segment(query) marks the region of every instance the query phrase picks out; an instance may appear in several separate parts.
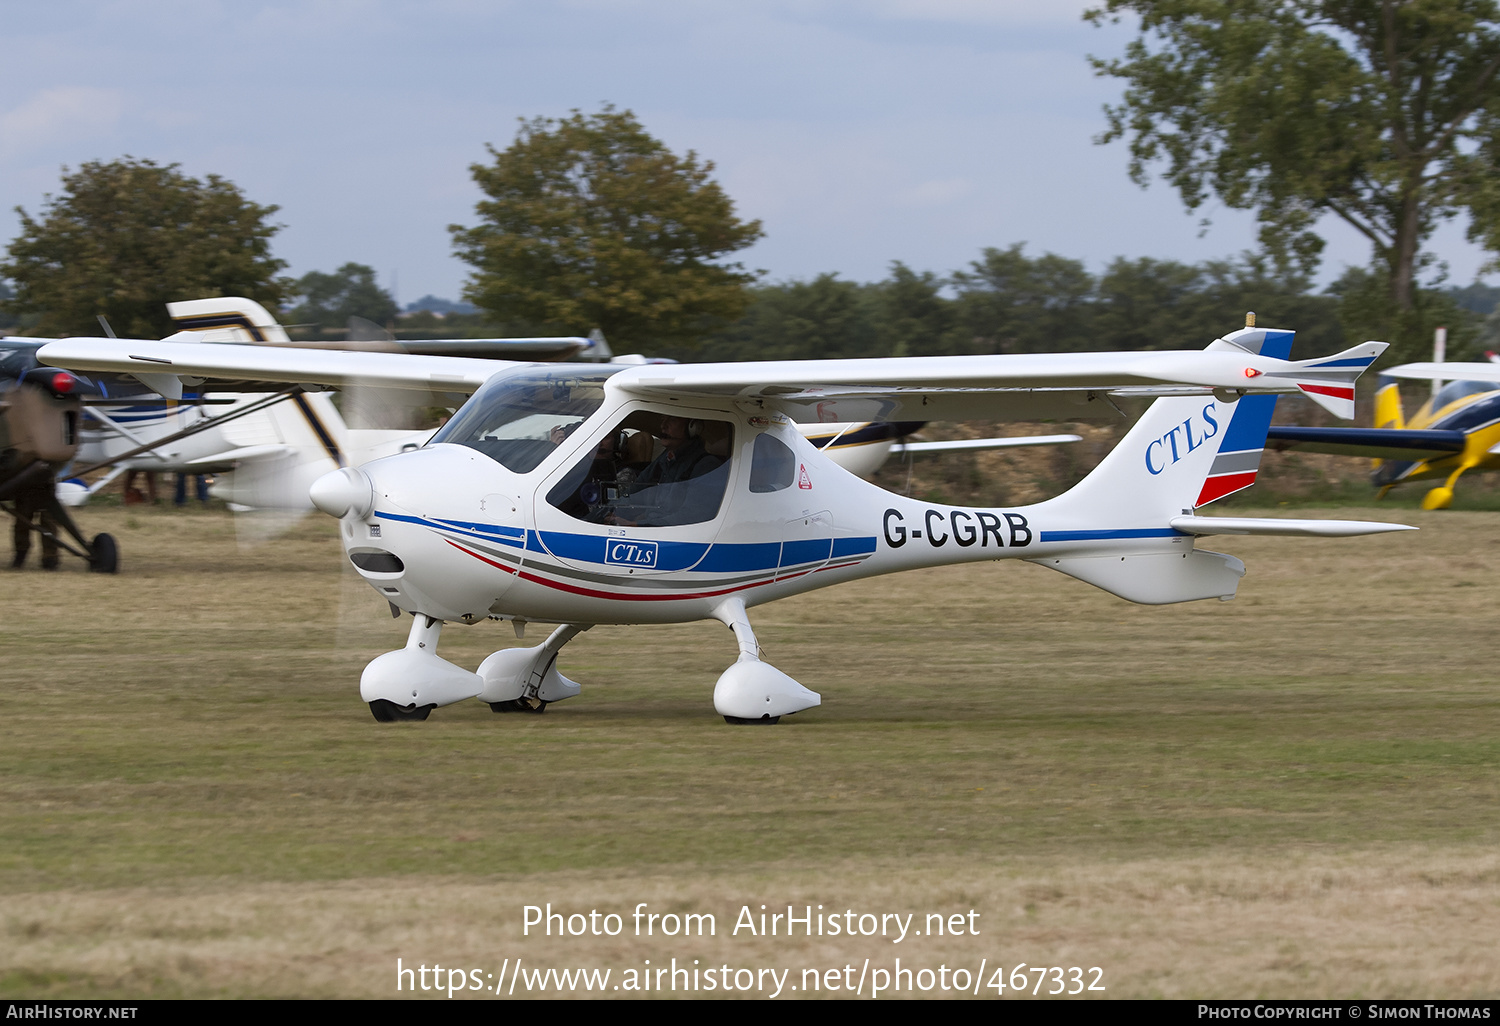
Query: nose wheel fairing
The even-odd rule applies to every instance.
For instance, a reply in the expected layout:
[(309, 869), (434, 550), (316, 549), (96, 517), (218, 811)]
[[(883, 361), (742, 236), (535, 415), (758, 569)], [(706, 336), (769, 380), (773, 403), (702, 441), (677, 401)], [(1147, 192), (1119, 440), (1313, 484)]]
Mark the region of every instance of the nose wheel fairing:
[(479, 665), (478, 674), (483, 679), (483, 688), (477, 697), (499, 711), (524, 709), (540, 711), (545, 705), (575, 696), (581, 691), (581, 685), (562, 676), (556, 669), (556, 659), (561, 648), (580, 633), (591, 629), (591, 625), (562, 625), (556, 629), (542, 645), (528, 648), (504, 649), (491, 654)]

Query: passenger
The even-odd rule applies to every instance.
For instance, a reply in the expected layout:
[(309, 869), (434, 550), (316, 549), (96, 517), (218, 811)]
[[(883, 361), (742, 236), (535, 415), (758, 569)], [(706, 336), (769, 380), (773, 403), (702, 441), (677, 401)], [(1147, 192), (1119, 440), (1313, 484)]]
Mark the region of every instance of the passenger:
[(621, 432), (615, 431), (607, 434), (602, 438), (592, 455), (590, 465), (582, 482), (569, 498), (557, 503), (557, 508), (575, 518), (586, 519), (606, 499), (606, 490), (618, 487), (621, 483), (621, 476), (629, 473), (621, 462)]

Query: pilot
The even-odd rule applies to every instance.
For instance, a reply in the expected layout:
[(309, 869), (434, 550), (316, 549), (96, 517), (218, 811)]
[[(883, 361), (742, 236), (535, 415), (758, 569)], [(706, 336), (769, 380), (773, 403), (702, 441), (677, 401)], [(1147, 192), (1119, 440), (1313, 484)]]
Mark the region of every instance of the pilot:
[[(710, 473), (725, 463), (725, 457), (708, 452), (700, 431), (692, 431), (692, 422), (682, 417), (664, 416), (655, 434), (663, 451), (635, 477), (630, 493), (635, 496), (654, 486), (669, 486), (691, 481)], [(696, 486), (685, 486), (669, 499), (664, 495), (657, 502), (665, 501), (666, 507), (639, 519), (629, 519), (613, 513), (605, 516), (605, 522), (620, 526), (662, 526), (667, 524), (695, 522), (689, 509), (694, 497), (689, 494)], [(715, 507), (720, 493), (715, 493), (714, 502)]]
[(708, 453), (701, 437), (689, 430), (689, 422), (685, 417), (664, 416), (656, 435), (664, 450), (636, 477), (636, 489), (650, 485), (671, 483), (689, 480), (707, 473), (723, 463), (723, 459)]

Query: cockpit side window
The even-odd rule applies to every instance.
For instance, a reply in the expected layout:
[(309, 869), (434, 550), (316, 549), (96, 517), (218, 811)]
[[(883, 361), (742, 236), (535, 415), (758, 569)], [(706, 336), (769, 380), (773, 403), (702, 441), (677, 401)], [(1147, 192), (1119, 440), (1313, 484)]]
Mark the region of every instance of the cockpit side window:
[(636, 410), (610, 429), (593, 449), (557, 482), (547, 495), (549, 504), (580, 521), (628, 526), (676, 526), (707, 522), (717, 517), (729, 479), (734, 430), (731, 422), (709, 419), (693, 419)]
[(529, 370), (488, 381), (431, 439), (432, 443), (453, 443), (473, 447), (516, 473), (526, 473), (534, 469), (603, 404), (605, 379), (624, 368), (557, 367), (539, 371)]
[(778, 491), (790, 487), (795, 477), (796, 458), (791, 449), (775, 436), (764, 433), (756, 437), (753, 448), (749, 485), (749, 490), (754, 493), (765, 493)]

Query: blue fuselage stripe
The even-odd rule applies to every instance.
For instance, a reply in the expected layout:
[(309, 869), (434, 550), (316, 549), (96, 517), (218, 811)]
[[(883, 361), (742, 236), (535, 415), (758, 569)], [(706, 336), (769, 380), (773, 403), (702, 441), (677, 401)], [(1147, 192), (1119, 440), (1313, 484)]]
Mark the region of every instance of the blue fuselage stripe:
[[(738, 573), (768, 570), (873, 554), (876, 550), (876, 537), (856, 537), (799, 539), (783, 542), (711, 544), (664, 540), (643, 542), (657, 548), (653, 569), (666, 572), (692, 570), (703, 573)], [(612, 566), (605, 549), (612, 537), (586, 534), (525, 531), (518, 529), (461, 521), (419, 517), (376, 510), (375, 518), (418, 525), (443, 531), (475, 535), (493, 541), (566, 560)]]
[(1040, 537), (1041, 543), (1127, 539), (1156, 538), (1176, 537), (1181, 533), (1171, 528), (1149, 528), (1143, 529), (1090, 530), (1066, 531), (1042, 531)]

